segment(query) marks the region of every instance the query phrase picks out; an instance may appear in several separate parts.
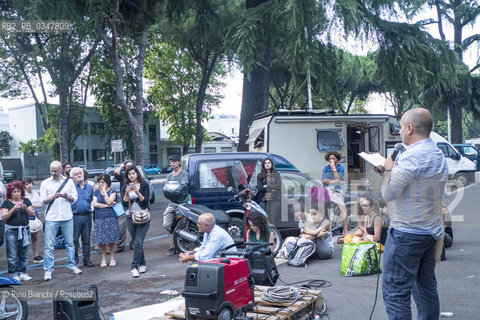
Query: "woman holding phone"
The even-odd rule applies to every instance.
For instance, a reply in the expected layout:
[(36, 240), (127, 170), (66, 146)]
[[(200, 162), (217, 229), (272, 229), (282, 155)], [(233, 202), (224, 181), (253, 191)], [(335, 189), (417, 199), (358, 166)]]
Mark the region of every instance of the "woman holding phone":
[(28, 251), (30, 242), (29, 221), (29, 216), (34, 216), (35, 214), (32, 204), (28, 198), (25, 198), (25, 188), (22, 181), (15, 180), (9, 183), (6, 188), (6, 199), (2, 204), (1, 218), (5, 223), (5, 237), (8, 266), (8, 272), (13, 278), (19, 281), (27, 281), (33, 279), (26, 273), (26, 269), (28, 262)]
[(115, 252), (115, 247), (119, 234), (118, 226), (115, 212), (112, 207), (116, 202), (116, 193), (110, 188), (111, 184), (111, 179), (109, 175), (105, 174), (100, 174), (97, 179), (99, 188), (93, 193), (93, 201), (95, 222), (94, 231), (94, 243), (99, 246), (102, 259), (100, 266), (103, 268), (107, 266), (106, 257), (107, 246), (110, 252), (110, 258), (109, 267), (116, 267)]
[(133, 277), (136, 278), (142, 273), (146, 272), (146, 263), (144, 255), (143, 246), (144, 240), (150, 224), (150, 221), (140, 225), (133, 224), (131, 218), (131, 214), (136, 211), (141, 209), (146, 211), (149, 207), (149, 185), (143, 180), (138, 168), (132, 166), (125, 169), (125, 190), (121, 193), (124, 194), (122, 201), (124, 207), (128, 208), (127, 215), (127, 226), (134, 244), (134, 249), (133, 260), (131, 266), (131, 272)]

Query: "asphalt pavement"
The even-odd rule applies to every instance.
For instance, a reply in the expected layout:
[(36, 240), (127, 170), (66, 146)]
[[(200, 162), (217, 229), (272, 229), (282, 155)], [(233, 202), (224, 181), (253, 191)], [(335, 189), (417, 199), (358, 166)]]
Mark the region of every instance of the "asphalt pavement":
[[(154, 185), (157, 202), (151, 207), (152, 221), (145, 241), (145, 253), (148, 271), (137, 279), (133, 279), (130, 272), (133, 251), (128, 250), (116, 255), (117, 267), (99, 268), (100, 254), (96, 252), (92, 254), (92, 261), (97, 265), (93, 268), (80, 266), (84, 273), (78, 276), (69, 274), (66, 269), (65, 250), (55, 251), (56, 263), (52, 281), (43, 282), (43, 264), (29, 263), (28, 272), (34, 279), (23, 284), (35, 290), (72, 288), (92, 284), (97, 285), (99, 294), (98, 302), (104, 315), (107, 319), (110, 313), (163, 302), (175, 296), (173, 292), (161, 293), (165, 290), (182, 291), (186, 265), (181, 264), (176, 256), (168, 257), (166, 253), (172, 237), (165, 232), (162, 226), (162, 214), (167, 202), (161, 195), (162, 183)], [(453, 246), (447, 250), (447, 260), (439, 264), (436, 269), (441, 306), (441, 311), (452, 312), (456, 319), (479, 319), (477, 301), (480, 291), (479, 269), (480, 261), (477, 232), (480, 228), (478, 208), (480, 208), (480, 184), (474, 184), (448, 196), (445, 202), (449, 205), (454, 219), (464, 219), (453, 223), (454, 239)], [(381, 293), (381, 278), (377, 288), (377, 276), (351, 277), (343, 277), (340, 272), (341, 246), (336, 244), (333, 259), (325, 261), (314, 260), (309, 262), (307, 268), (298, 268), (290, 267), (285, 264), (279, 265), (280, 277), (278, 284), (312, 280), (325, 280), (329, 287), (322, 288), (328, 308), (327, 313), (330, 319), (369, 319), (378, 292), (375, 310), (371, 319), (387, 319)], [(30, 319), (53, 319), (52, 301), (29, 301)], [(0, 274), (6, 274), (6, 258), (0, 260)], [(43, 234), (40, 238), (41, 249), (43, 245)], [(1, 249), (1, 256), (5, 258), (5, 251)]]

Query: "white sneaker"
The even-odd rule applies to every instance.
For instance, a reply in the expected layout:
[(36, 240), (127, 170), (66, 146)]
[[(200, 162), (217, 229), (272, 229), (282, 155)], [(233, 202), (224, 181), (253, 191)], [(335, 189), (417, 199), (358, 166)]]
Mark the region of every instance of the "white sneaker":
[(72, 273), (76, 275), (82, 274), (82, 270), (81, 270), (76, 266), (75, 265), (69, 268), (71, 274)]
[(145, 273), (147, 269), (146, 266), (141, 265), (138, 270), (140, 274)]
[(12, 278), (18, 281), (20, 281), (20, 277), (18, 275), (14, 275), (13, 277), (12, 275)]
[(45, 271), (44, 277), (44, 281), (50, 281), (52, 278), (52, 271)]
[(23, 273), (19, 275), (19, 279), (22, 281), (28, 281), (32, 279), (32, 277), (31, 277), (27, 274), (25, 273)]
[(138, 278), (140, 275), (139, 270), (135, 268), (131, 270), (131, 271), (133, 278)]

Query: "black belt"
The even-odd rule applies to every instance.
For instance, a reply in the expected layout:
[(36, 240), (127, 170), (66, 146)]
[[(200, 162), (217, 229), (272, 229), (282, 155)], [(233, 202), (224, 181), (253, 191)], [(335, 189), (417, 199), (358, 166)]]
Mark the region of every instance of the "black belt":
[(91, 214), (91, 213), (89, 210), (88, 212), (74, 213), (74, 215), (83, 216)]

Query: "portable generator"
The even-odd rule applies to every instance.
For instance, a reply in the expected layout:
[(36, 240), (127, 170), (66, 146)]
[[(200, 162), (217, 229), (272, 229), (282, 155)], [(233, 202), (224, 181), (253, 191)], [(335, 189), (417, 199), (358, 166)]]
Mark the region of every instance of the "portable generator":
[(246, 260), (237, 258), (220, 258), (192, 264), (186, 271), (185, 284), (185, 288), (181, 295), (185, 298), (185, 315), (187, 319), (202, 318), (228, 320), (232, 319), (236, 316), (252, 309), (254, 302), (254, 283)]

